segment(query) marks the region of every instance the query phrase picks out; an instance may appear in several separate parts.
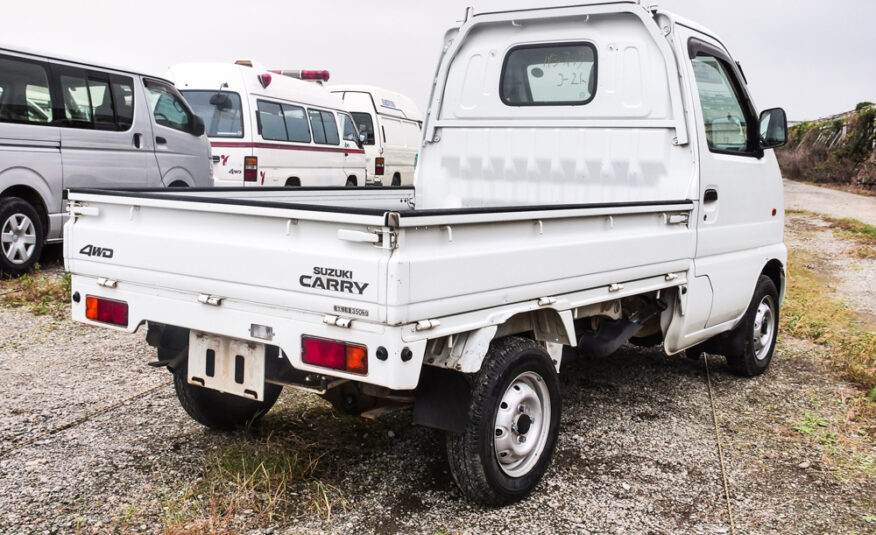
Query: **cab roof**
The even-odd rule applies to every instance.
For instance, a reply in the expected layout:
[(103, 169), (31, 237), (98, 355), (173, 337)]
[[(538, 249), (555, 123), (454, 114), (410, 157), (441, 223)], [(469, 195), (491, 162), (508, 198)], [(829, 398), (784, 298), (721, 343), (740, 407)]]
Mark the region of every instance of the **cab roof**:
[(382, 114), (398, 117), (415, 121), (422, 122), (423, 118), (422, 112), (412, 99), (400, 93), (384, 88), (362, 84), (340, 84), (327, 87), (331, 92), (362, 92), (371, 94), (377, 111)]
[(96, 63), (89, 60), (70, 56), (60, 56), (56, 54), (42, 50), (8, 45), (4, 43), (0, 43), (0, 54), (9, 53), (21, 55), (48, 61), (71, 64), (88, 69), (96, 69), (128, 74), (143, 76), (168, 82), (171, 82), (166, 77), (157, 75), (152, 73), (115, 65), (102, 63)]

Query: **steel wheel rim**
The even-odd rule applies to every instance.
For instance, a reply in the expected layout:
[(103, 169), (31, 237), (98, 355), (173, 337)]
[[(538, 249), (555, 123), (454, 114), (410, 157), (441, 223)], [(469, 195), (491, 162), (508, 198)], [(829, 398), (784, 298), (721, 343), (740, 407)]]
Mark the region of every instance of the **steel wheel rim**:
[(769, 353), (775, 331), (775, 322), (776, 316), (774, 302), (771, 296), (765, 295), (758, 305), (755, 316), (752, 332), (752, 336), (755, 352), (755, 357), (760, 361), (764, 360)]
[(495, 456), (502, 471), (510, 477), (520, 477), (529, 473), (542, 456), (548, 439), (551, 416), (551, 406), (549, 390), (543, 378), (537, 373), (529, 371), (517, 376), (509, 385), (498, 404), (493, 429), (493, 443)]
[(8, 217), (0, 229), (0, 247), (6, 259), (12, 263), (18, 265), (23, 264), (30, 260), (36, 247), (36, 228), (32, 221), (26, 214), (16, 213)]

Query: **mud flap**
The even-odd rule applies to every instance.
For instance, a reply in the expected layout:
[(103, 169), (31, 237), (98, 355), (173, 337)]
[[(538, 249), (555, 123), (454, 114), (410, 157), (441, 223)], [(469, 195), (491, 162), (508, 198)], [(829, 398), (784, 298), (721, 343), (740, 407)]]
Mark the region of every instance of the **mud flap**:
[(416, 397), (413, 410), (413, 422), (417, 424), (441, 430), (455, 432), (463, 432), (468, 422), (468, 410), (471, 398), (471, 389), (468, 375), (456, 371), (430, 366), (424, 366), (416, 392)]

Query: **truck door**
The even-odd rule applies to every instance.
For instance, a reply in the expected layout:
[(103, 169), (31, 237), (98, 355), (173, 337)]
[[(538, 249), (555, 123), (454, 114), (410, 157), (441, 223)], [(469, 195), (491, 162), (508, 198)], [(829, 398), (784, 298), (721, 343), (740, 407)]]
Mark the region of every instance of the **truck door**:
[(782, 237), (783, 207), (782, 186), (774, 155), (760, 149), (756, 111), (747, 93), (744, 80), (736, 64), (718, 43), (704, 35), (680, 28), (688, 54), (685, 68), (689, 76), (694, 111), (700, 167), (699, 187), (698, 230), (695, 264), (697, 276), (708, 276), (715, 295), (705, 328), (735, 319), (743, 313), (750, 301), (758, 275), (766, 260), (759, 248), (780, 242)]

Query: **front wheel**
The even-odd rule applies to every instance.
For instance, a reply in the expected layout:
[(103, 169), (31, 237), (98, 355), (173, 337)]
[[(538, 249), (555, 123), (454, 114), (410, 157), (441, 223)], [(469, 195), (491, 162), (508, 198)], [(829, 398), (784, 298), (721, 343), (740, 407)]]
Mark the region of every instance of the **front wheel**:
[(219, 430), (230, 430), (248, 425), (267, 413), (276, 401), (282, 389), (281, 386), (268, 383), (264, 385), (264, 401), (256, 401), (191, 384), (187, 381), (187, 365), (183, 364), (174, 370), (174, 384), (177, 396), (184, 410), (196, 421), (207, 427)]
[(761, 374), (767, 369), (771, 361), (775, 347), (777, 336), (779, 316), (778, 292), (772, 280), (765, 275), (761, 275), (756, 286), (752, 300), (742, 320), (733, 333), (733, 350), (727, 353), (727, 362), (730, 369), (736, 374), (751, 377)]
[(557, 371), (547, 353), (534, 341), (516, 336), (494, 341), (480, 371), (474, 376), (468, 413), (469, 421), (463, 432), (447, 433), (447, 451), (451, 472), (458, 486), (469, 499), (490, 506), (501, 506), (521, 500), (537, 485), (549, 464), (557, 439), (561, 408)]
[(20, 198), (13, 197), (0, 200), (0, 273), (9, 273), (15, 275), (23, 274), (30, 270), (39, 259), (45, 237), (44, 230), (39, 215), (32, 205)]

